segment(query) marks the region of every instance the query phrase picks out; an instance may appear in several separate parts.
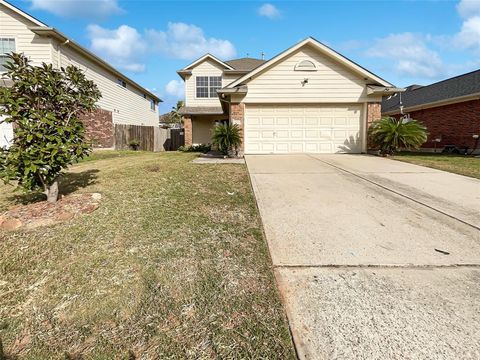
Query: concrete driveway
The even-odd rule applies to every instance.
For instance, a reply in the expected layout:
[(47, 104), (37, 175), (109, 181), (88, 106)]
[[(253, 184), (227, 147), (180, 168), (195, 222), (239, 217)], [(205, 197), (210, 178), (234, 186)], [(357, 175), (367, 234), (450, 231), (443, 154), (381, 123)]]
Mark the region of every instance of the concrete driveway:
[(413, 358), (436, 359), (480, 358), (480, 226), (480, 181), (436, 170), (382, 158), (357, 155), (279, 155), (273, 156), (246, 156), (247, 163), (264, 226), (279, 287), (284, 300), (298, 353), (301, 358), (316, 359), (344, 358), (373, 359)]

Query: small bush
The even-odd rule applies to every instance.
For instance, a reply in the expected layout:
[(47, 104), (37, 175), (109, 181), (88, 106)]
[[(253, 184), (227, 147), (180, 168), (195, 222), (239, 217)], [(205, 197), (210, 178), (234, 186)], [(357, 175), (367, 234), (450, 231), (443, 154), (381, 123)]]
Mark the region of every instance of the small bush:
[(413, 150), (417, 149), (426, 142), (428, 133), (427, 132), (427, 128), (421, 123), (412, 119), (398, 119), (391, 117), (386, 117), (379, 120), (374, 121), (368, 130), (369, 139), (372, 144), (379, 149), (381, 153), (390, 155), (396, 153), (402, 148), (409, 150)]
[(185, 152), (195, 152), (208, 153), (211, 149), (211, 145), (209, 144), (198, 144), (200, 145), (181, 146), (178, 149), (178, 151)]
[(239, 126), (235, 124), (229, 124), (225, 125), (221, 124), (214, 127), (212, 138), (212, 142), (223, 154), (227, 155), (230, 151), (234, 150), (236, 151), (240, 147), (242, 140), (241, 136), (241, 132)]
[(140, 141), (137, 139), (133, 139), (128, 142), (128, 143), (130, 147), (134, 150), (138, 150), (138, 149), (140, 145)]

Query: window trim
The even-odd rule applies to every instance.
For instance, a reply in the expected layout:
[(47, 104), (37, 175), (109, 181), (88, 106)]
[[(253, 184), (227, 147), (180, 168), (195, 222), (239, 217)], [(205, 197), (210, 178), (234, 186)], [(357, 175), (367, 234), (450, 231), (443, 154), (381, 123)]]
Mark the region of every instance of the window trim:
[[(200, 100), (204, 100), (213, 99), (217, 98), (216, 93), (215, 96), (210, 96), (211, 89), (210, 82), (210, 78), (220, 78), (220, 87), (217, 89), (221, 89), (223, 85), (223, 76), (221, 75), (196, 75), (194, 78), (194, 98)], [(207, 82), (207, 86), (201, 86), (202, 88), (206, 88), (207, 90), (207, 95), (209, 95), (205, 97), (201, 97), (197, 96), (197, 78), (200, 77), (205, 77), (208, 79)]]
[[(5, 34), (7, 35), (0, 35), (0, 38), (13, 39), (14, 41), (15, 48), (14, 51), (16, 54), (18, 51), (18, 36), (16, 35), (11, 35)], [(0, 74), (6, 73), (6, 71), (0, 69)]]

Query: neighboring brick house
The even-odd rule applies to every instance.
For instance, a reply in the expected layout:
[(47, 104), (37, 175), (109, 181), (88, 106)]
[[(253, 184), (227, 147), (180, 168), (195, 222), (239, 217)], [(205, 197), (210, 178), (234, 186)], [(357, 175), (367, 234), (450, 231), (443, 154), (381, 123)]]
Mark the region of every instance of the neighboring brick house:
[(216, 123), (227, 122), (239, 125), (242, 131), (243, 142), (241, 150), (247, 154), (292, 153), (330, 153), (345, 152), (358, 153), (367, 151), (366, 132), (367, 124), (380, 117), (380, 105), (382, 96), (404, 90), (399, 89), (323, 44), (312, 38), (307, 38), (268, 61), (250, 58), (222, 61), (208, 54), (177, 72), (185, 82), (185, 107), (181, 109), (184, 119), (186, 144), (210, 143), (212, 129)]
[[(427, 150), (442, 148), (446, 145), (454, 145), (458, 147), (468, 147), (472, 150), (478, 141), (473, 136), (480, 136), (480, 69), (426, 86), (414, 85), (407, 87), (406, 91), (393, 97), (384, 98), (382, 104), (382, 115), (397, 117), (402, 116), (399, 106), (403, 106), (403, 114), (421, 122), (427, 127), (429, 134), (428, 139), (423, 148)], [(436, 139), (441, 140), (436, 143)]]
[[(4, 64), (7, 59), (5, 55), (11, 52), (23, 53), (31, 60), (34, 65), (39, 65), (43, 62), (50, 64), (57, 68), (75, 65), (84, 71), (87, 78), (94, 81), (97, 85), (102, 95), (98, 103), (98, 111), (82, 118), (86, 126), (87, 135), (95, 147), (112, 147), (114, 143), (114, 124), (146, 126), (158, 126), (158, 105), (161, 101), (156, 95), (130, 79), (106, 62), (55, 29), (50, 27), (4, 0), (0, 0), (0, 79), (5, 71)], [(7, 137), (12, 138), (12, 130), (10, 124), (3, 124), (0, 128), (0, 146), (8, 146)], [(9, 86), (8, 79), (1, 79), (0, 86)]]

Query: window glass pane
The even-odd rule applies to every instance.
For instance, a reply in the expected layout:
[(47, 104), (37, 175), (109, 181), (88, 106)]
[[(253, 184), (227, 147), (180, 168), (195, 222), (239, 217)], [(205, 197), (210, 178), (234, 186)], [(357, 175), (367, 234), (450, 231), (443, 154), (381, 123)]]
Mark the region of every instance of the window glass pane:
[(209, 94), (210, 97), (217, 97), (217, 90), (218, 90), (222, 87), (221, 80), (221, 76), (214, 76), (209, 78), (210, 91)]
[(196, 94), (197, 98), (207, 98), (208, 96), (208, 87), (197, 87), (196, 92)]
[(209, 98), (208, 81), (209, 80), (208, 76), (197, 76), (196, 79), (196, 97), (199, 98)]
[(4, 71), (6, 70), (3, 65), (8, 61), (8, 58), (3, 55), (13, 52), (15, 52), (15, 39), (11, 38), (0, 38), (0, 71)]

